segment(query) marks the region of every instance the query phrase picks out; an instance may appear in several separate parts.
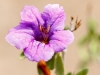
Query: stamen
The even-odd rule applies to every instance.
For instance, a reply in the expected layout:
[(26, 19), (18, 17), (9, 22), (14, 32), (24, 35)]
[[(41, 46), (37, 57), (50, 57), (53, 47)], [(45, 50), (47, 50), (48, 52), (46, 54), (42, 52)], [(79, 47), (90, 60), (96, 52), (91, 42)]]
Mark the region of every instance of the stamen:
[(40, 25), (39, 24), (39, 28), (42, 33), (43, 39), (41, 42), (48, 43), (48, 34), (50, 30), (50, 24), (47, 28)]
[(50, 30), (50, 25), (48, 25), (46, 32), (48, 33)]
[(43, 29), (41, 25), (39, 25), (39, 28), (42, 33), (42, 29)]
[(49, 24), (47, 28), (40, 25), (39, 26), (40, 31), (46, 34), (49, 33), (50, 29), (50, 25)]

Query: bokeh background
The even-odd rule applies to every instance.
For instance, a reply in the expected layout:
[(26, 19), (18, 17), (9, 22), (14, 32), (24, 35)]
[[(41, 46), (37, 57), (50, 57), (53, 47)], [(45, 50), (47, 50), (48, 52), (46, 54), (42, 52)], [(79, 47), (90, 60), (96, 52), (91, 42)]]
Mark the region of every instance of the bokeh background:
[[(63, 6), (65, 10), (67, 16), (66, 25), (69, 25), (70, 23), (70, 17), (72, 16), (77, 17), (78, 15), (79, 19), (82, 19), (82, 24), (78, 30), (74, 32), (75, 38), (74, 42), (69, 46), (68, 46), (66, 55), (65, 66), (64, 65), (66, 74), (68, 71), (75, 72), (78, 70), (77, 67), (79, 63), (80, 59), (79, 56), (78, 51), (80, 48), (78, 46), (78, 42), (87, 32), (87, 28), (86, 24), (87, 18), (87, 8), (89, 4), (91, 4), (93, 8), (91, 14), (92, 17), (97, 21), (98, 25), (97, 30), (100, 31), (99, 29), (100, 25), (100, 6), (100, 0), (0, 0), (0, 75), (38, 75), (37, 70), (37, 64), (36, 62), (32, 62), (26, 59), (24, 60), (19, 60), (18, 58), (21, 51), (22, 50), (17, 50), (17, 49), (6, 42), (5, 37), (8, 32), (9, 29), (19, 24), (20, 18), (20, 12), (26, 4), (27, 5), (32, 5), (36, 7), (42, 12), (45, 5), (50, 4), (60, 4), (60, 6)], [(89, 67), (89, 71), (88, 75), (100, 75), (100, 63), (96, 62), (98, 61), (93, 61), (86, 67)], [(53, 73), (51, 74), (53, 75)]]

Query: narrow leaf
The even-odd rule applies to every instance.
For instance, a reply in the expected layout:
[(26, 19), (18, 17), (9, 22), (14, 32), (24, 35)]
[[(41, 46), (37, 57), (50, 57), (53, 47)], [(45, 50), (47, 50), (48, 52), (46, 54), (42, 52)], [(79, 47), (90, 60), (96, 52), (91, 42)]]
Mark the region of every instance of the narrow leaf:
[(55, 54), (52, 58), (53, 59), (51, 59), (47, 62), (46, 63), (49, 69), (52, 70), (54, 69), (55, 58)]
[(37, 66), (38, 74), (39, 75), (43, 75), (43, 73)]
[(99, 50), (98, 52), (99, 48), (98, 50), (98, 41), (94, 40), (91, 40), (90, 45), (89, 44), (90, 51), (93, 57), (95, 58), (98, 54)]
[(79, 45), (82, 46), (84, 45), (89, 41), (90, 37), (89, 35), (88, 35), (84, 37), (80, 40)]
[(66, 25), (64, 29), (64, 30), (68, 30), (70, 28)]
[(72, 75), (72, 73), (70, 72), (68, 73), (66, 74), (68, 75)]
[(24, 52), (20, 52), (22, 53), (20, 54), (19, 59), (22, 59), (20, 60), (25, 59)]
[(77, 73), (76, 75), (87, 75), (88, 71), (88, 69), (86, 68), (82, 70)]
[(90, 31), (94, 32), (96, 28), (97, 24), (96, 21), (92, 18), (91, 17), (88, 21), (88, 25), (89, 31)]
[(64, 67), (61, 56), (58, 54), (57, 55), (55, 63), (55, 67), (56, 75), (64, 75)]

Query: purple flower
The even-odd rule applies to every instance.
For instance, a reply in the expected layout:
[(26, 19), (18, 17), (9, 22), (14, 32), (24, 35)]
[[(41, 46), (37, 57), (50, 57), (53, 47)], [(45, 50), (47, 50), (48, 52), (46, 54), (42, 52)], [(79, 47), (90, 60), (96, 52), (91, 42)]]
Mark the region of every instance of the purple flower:
[(39, 12), (38, 9), (33, 6), (25, 6), (21, 13), (21, 20), (19, 25), (11, 29), (6, 37), (6, 40), (12, 45), (19, 49), (22, 49), (24, 51), (24, 55), (30, 60), (33, 61), (37, 61), (37, 62), (41, 60), (43, 60), (47, 61), (51, 59), (55, 52), (59, 52), (65, 49), (68, 45), (72, 43), (74, 39), (74, 37), (73, 33), (69, 30), (64, 30), (65, 23), (64, 25), (64, 23), (66, 18), (65, 15), (64, 10), (62, 6), (61, 7), (57, 4), (49, 4), (44, 7), (44, 12), (42, 13)]

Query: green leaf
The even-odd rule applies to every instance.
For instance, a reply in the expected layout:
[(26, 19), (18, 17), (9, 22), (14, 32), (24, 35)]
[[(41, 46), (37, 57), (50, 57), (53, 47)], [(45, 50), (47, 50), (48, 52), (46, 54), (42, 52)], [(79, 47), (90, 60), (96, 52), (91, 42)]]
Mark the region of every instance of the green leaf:
[(20, 52), (22, 53), (20, 54), (19, 59), (22, 59), (20, 60), (25, 59), (24, 52)]
[(66, 25), (64, 29), (64, 30), (68, 30), (70, 28)]
[(70, 72), (68, 73), (66, 74), (68, 75), (72, 75), (72, 73)]
[(79, 42), (80, 47), (81, 46), (85, 45), (89, 42), (90, 42), (92, 37), (93, 37), (91, 33), (89, 33), (83, 37)]
[(98, 49), (99, 51), (98, 45), (98, 41), (94, 40), (91, 40), (90, 45), (89, 43), (89, 47), (91, 54), (91, 56), (95, 59), (97, 56), (99, 52)]
[(86, 68), (82, 70), (77, 73), (76, 75), (87, 75), (88, 71), (88, 69)]
[(96, 26), (97, 25), (96, 21), (92, 18), (91, 17), (88, 21), (88, 27), (90, 32), (95, 32)]
[(39, 75), (43, 75), (43, 72), (41, 71), (42, 70), (37, 67), (38, 73)]
[(64, 75), (64, 67), (61, 56), (58, 54), (57, 55), (55, 62), (55, 67), (56, 75)]
[(86, 36), (80, 40), (79, 45), (81, 46), (87, 43), (89, 38), (90, 37)]
[(55, 54), (52, 58), (53, 59), (51, 59), (47, 62), (46, 63), (49, 69), (52, 70), (54, 69), (55, 58)]

